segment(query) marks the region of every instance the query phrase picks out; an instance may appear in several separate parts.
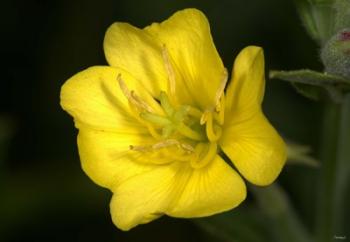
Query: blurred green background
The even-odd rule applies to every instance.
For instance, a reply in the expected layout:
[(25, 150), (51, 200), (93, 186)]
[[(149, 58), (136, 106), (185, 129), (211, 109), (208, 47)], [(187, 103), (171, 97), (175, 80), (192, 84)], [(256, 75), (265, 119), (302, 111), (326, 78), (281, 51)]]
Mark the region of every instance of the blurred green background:
[[(112, 224), (109, 213), (110, 192), (95, 185), (81, 170), (76, 144), (76, 132), (71, 118), (59, 106), (60, 87), (70, 76), (90, 66), (106, 64), (102, 47), (104, 33), (109, 25), (116, 21), (125, 21), (142, 28), (154, 21), (162, 21), (178, 10), (192, 6), (203, 11), (209, 19), (215, 44), (227, 68), (231, 69), (234, 58), (241, 48), (252, 44), (262, 46), (265, 51), (267, 69), (295, 69), (306, 68), (322, 70), (318, 55), (318, 46), (306, 35), (292, 1), (231, 0), (213, 1), (177, 0), (173, 1), (155, 0), (146, 1), (128, 0), (103, 0), (97, 1), (75, 0), (32, 0), (8, 0), (1, 3), (1, 64), (2, 70), (0, 95), (0, 241), (150, 241), (192, 241), (211, 241), (211, 237), (206, 236), (192, 221), (164, 217), (152, 223), (140, 226), (126, 233), (120, 231)], [(268, 80), (264, 103), (264, 111), (272, 123), (285, 137), (298, 142), (310, 145), (317, 155), (320, 134), (321, 104), (312, 102), (297, 94), (290, 85), (274, 80)], [(315, 178), (319, 170), (300, 166), (287, 166), (278, 180), (287, 191), (306, 228), (310, 229), (314, 226)], [(249, 195), (246, 203), (231, 213), (239, 218), (242, 209), (247, 210), (252, 199)], [(264, 231), (263, 225), (257, 222), (256, 227)], [(246, 229), (247, 234), (256, 232)]]

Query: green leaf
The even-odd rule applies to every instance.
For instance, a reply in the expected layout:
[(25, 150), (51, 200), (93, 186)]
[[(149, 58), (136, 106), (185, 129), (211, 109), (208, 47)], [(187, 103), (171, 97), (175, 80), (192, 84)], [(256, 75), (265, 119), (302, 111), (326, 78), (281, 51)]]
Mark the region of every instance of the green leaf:
[(299, 94), (303, 95), (303, 96), (315, 101), (320, 100), (324, 94), (324, 89), (317, 87), (305, 84), (297, 83), (291, 83), (292, 85)]
[(333, 85), (341, 85), (348, 88), (350, 91), (350, 80), (346, 79), (343, 77), (326, 73), (319, 72), (307, 69), (300, 69), (302, 70), (282, 71), (278, 71), (274, 70), (270, 71), (269, 76), (271, 79), (274, 78), (286, 81), (292, 82), (312, 85), (316, 86)]
[(334, 7), (336, 10), (335, 27), (336, 31), (346, 28), (350, 28), (350, 1), (348, 0), (337, 0), (334, 5)]
[(340, 76), (336, 75), (329, 74), (306, 69), (301, 70), (285, 71), (270, 71), (269, 76), (272, 79), (278, 79), (286, 81), (291, 83), (296, 89), (299, 93), (313, 100), (318, 100), (327, 94), (331, 97), (333, 101), (337, 102), (341, 102), (343, 97), (343, 93), (350, 91), (350, 80)]

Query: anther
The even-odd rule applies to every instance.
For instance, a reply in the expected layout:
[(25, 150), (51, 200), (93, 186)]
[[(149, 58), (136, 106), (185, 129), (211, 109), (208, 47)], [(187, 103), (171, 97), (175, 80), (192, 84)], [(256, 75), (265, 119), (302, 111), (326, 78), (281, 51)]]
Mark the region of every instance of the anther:
[(226, 68), (224, 68), (224, 70), (222, 80), (218, 89), (215, 95), (215, 108), (217, 112), (219, 112), (221, 108), (220, 101), (220, 99), (224, 92), (224, 90), (226, 86), (228, 79), (228, 73)]
[(117, 80), (120, 88), (126, 98), (130, 101), (131, 97), (130, 91), (129, 90), (122, 78), (120, 72), (117, 77)]
[(175, 93), (175, 86), (176, 84), (175, 79), (175, 75), (174, 70), (170, 61), (169, 53), (168, 52), (165, 44), (163, 44), (162, 49), (162, 54), (163, 60), (165, 64), (165, 67), (167, 72), (169, 84), (169, 90), (171, 95), (173, 96)]
[[(152, 145), (143, 146), (139, 146), (129, 145), (129, 149), (135, 151), (142, 151), (142, 152), (158, 150), (166, 148), (173, 146), (175, 146), (181, 149), (187, 153), (192, 153), (194, 152), (194, 148), (190, 145), (185, 143), (182, 143), (175, 139), (166, 139), (166, 140), (156, 143)], [(173, 154), (171, 155), (175, 155), (177, 154)]]
[(209, 111), (205, 111), (201, 116), (200, 120), (200, 124), (202, 125), (206, 123), (208, 118), (208, 114), (211, 113)]
[(153, 112), (153, 110), (146, 102), (136, 95), (134, 90), (131, 90), (130, 94), (131, 94), (132, 99), (136, 101), (135, 102), (139, 104), (139, 106), (145, 110), (147, 110), (149, 112)]
[(181, 143), (181, 147), (186, 151), (189, 153), (190, 153), (194, 152), (194, 148), (190, 145), (185, 143)]
[(175, 145), (179, 147), (180, 147), (180, 145), (179, 141), (178, 141), (174, 139), (169, 139), (167, 140), (166, 140), (162, 142), (157, 143), (153, 145), (152, 146), (153, 149), (159, 149)]
[(138, 151), (145, 152), (150, 150), (150, 147), (148, 146), (139, 146), (129, 145), (129, 149), (134, 151)]
[(221, 125), (225, 124), (224, 123), (225, 106), (225, 94), (223, 94), (220, 99), (220, 107), (219, 111), (215, 112), (213, 115), (216, 121)]
[(117, 80), (119, 84), (121, 90), (126, 98), (128, 99), (129, 103), (130, 103), (136, 106), (140, 109), (142, 110), (146, 110), (149, 112), (153, 112), (152, 108), (149, 105), (136, 95), (134, 91), (130, 91), (125, 83), (122, 78), (120, 72), (117, 77)]

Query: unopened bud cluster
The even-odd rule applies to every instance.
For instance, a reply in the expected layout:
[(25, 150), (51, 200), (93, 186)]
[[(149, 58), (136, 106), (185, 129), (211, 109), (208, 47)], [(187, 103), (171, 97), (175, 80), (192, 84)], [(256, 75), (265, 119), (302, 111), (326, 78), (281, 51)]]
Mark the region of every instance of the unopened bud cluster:
[(328, 41), (322, 49), (321, 54), (321, 58), (326, 68), (326, 72), (333, 74), (339, 75), (345, 77), (350, 78), (350, 28), (346, 28), (341, 30)]

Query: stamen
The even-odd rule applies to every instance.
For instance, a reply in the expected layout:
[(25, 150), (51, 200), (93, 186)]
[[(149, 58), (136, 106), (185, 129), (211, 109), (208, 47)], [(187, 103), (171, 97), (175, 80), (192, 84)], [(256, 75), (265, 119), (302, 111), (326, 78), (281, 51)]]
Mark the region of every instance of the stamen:
[(135, 151), (139, 151), (143, 152), (148, 151), (150, 150), (150, 146), (139, 146), (129, 145), (129, 149)]
[(131, 90), (130, 94), (131, 94), (132, 99), (136, 101), (135, 102), (139, 104), (141, 108), (142, 107), (145, 111), (146, 110), (149, 112), (153, 112), (153, 110), (146, 102), (136, 95), (134, 90)]
[(208, 118), (208, 113), (209, 115), (210, 111), (205, 111), (201, 116), (200, 120), (200, 124), (202, 125), (206, 123)]
[(215, 109), (218, 111), (220, 111), (220, 99), (222, 95), (224, 92), (224, 90), (228, 80), (228, 73), (226, 68), (224, 68), (224, 71), (222, 80), (218, 89), (215, 95)]
[(149, 152), (159, 150), (173, 146), (176, 146), (186, 152), (186, 154), (179, 154), (172, 152), (171, 155), (171, 159), (165, 162), (157, 162), (157, 159), (150, 161), (155, 164), (164, 164), (170, 162), (174, 160), (179, 161), (190, 161), (191, 153), (195, 152), (192, 146), (188, 144), (182, 143), (175, 139), (168, 139), (161, 142), (152, 145), (144, 146), (137, 146), (131, 145), (129, 146), (130, 150), (144, 152)]
[(180, 147), (180, 145), (179, 141), (178, 141), (174, 139), (168, 139), (162, 142), (157, 143), (153, 145), (152, 146), (153, 149), (159, 149), (175, 145), (179, 147)]
[[(208, 144), (203, 143), (199, 143), (195, 148), (195, 152), (190, 161), (191, 166), (196, 169), (202, 168), (204, 167), (214, 159), (217, 153), (217, 144), (214, 142), (212, 142)], [(206, 152), (203, 156), (204, 150), (206, 150)]]
[(173, 96), (175, 93), (176, 82), (175, 81), (175, 75), (174, 70), (171, 64), (169, 54), (165, 44), (162, 47), (162, 52), (163, 62), (164, 60), (166, 70), (168, 75), (169, 87), (170, 94)]
[(190, 153), (194, 152), (194, 148), (190, 145), (185, 143), (181, 143), (181, 147), (186, 151)]
[[(143, 159), (145, 156), (143, 154), (139, 154), (135, 157), (138, 161), (143, 162), (147, 163), (145, 164), (163, 165), (168, 164), (172, 162), (172, 160), (159, 158), (155, 157), (146, 157), (149, 159)], [(129, 146), (130, 150), (144, 153), (153, 151), (152, 146), (135, 146), (131, 145)]]
[(215, 113), (214, 112), (214, 117), (217, 122), (221, 125), (225, 124), (224, 123), (225, 106), (225, 94), (223, 94), (220, 99), (220, 110)]
[(122, 78), (120, 72), (117, 77), (117, 80), (122, 91), (125, 97), (128, 99), (129, 103), (130, 103), (136, 106), (140, 109), (142, 110), (146, 110), (149, 112), (153, 112), (153, 110), (149, 105), (136, 95), (134, 91), (130, 91), (125, 83)]
[(206, 125), (206, 133), (209, 141), (214, 142), (215, 142), (221, 137), (222, 131), (221, 127), (217, 126), (216, 125), (217, 129), (215, 134), (213, 120), (213, 116), (211, 112), (208, 112), (207, 120)]
[(117, 80), (122, 91), (125, 97), (126, 95), (127, 99), (129, 99), (131, 95), (130, 96), (130, 92), (125, 83), (122, 79), (121, 76), (120, 72), (117, 76)]

